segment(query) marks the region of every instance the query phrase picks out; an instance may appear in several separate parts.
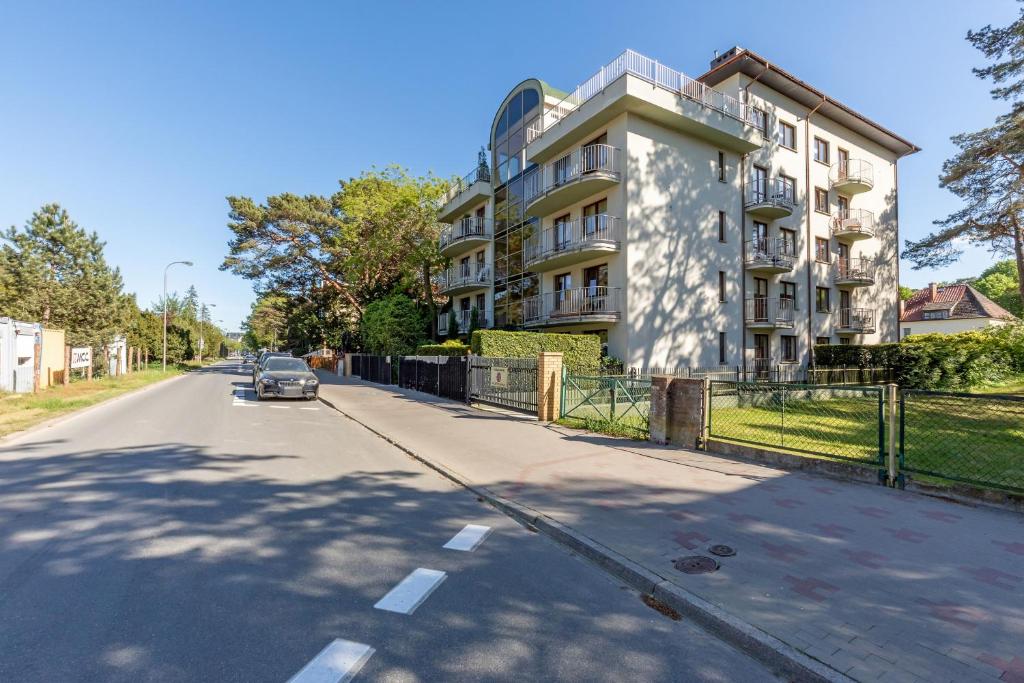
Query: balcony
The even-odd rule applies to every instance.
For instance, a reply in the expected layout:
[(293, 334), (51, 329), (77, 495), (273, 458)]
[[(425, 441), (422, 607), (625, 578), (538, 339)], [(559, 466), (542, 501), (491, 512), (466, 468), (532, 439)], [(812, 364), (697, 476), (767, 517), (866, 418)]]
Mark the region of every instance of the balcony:
[(720, 148), (743, 154), (756, 150), (762, 145), (762, 131), (767, 123), (756, 111), (734, 97), (706, 85), (639, 53), (627, 50), (605, 65), (561, 101), (527, 122), (527, 159), (543, 164), (571, 145), (584, 141), (615, 118), (626, 112), (634, 113), (670, 129), (703, 139)]
[(837, 331), (841, 333), (871, 334), (875, 332), (875, 310), (864, 308), (845, 308), (839, 310), (839, 319)]
[(526, 266), (536, 272), (540, 272), (573, 264), (606, 254), (616, 253), (621, 249), (622, 227), (619, 218), (602, 214), (584, 217), (556, 225), (528, 239), (524, 245)]
[[(456, 334), (467, 334), (469, 330), (472, 316), (472, 309), (468, 310), (455, 310), (457, 327), (458, 327)], [(478, 311), (478, 315), (477, 324), (479, 329), (490, 328), (493, 324), (493, 316), (490, 310)], [(442, 314), (438, 316), (438, 328), (439, 334), (448, 335), (449, 331), (449, 314)]]
[(441, 200), (441, 207), (438, 219), (442, 222), (452, 223), (464, 213), (482, 200), (492, 196), (490, 169), (484, 164), (480, 164), (469, 173), (454, 182)]
[(493, 268), (490, 263), (480, 264), (472, 260), (469, 264), (459, 264), (448, 269), (438, 278), (437, 283), (441, 293), (448, 296), (452, 296), (471, 291), (490, 287), (493, 281)]
[(869, 286), (874, 284), (874, 262), (864, 257), (844, 258), (837, 259), (834, 265), (833, 281), (836, 286), (853, 287)]
[(836, 211), (832, 217), (832, 236), (838, 239), (850, 241), (856, 241), (872, 238), (875, 234), (875, 220), (872, 212), (864, 209), (847, 209)]
[(869, 191), (873, 186), (873, 167), (870, 162), (859, 159), (851, 159), (832, 164), (829, 173), (830, 188), (847, 195), (851, 195)]
[(747, 212), (757, 217), (769, 220), (788, 217), (794, 213), (796, 202), (794, 185), (782, 178), (769, 179), (763, 178), (754, 180), (747, 186), (744, 207)]
[(796, 256), (795, 245), (790, 239), (780, 238), (769, 238), (757, 239), (746, 242), (745, 247), (745, 264), (748, 271), (767, 274), (775, 274), (788, 272), (792, 270)]
[(619, 301), (620, 289), (596, 286), (549, 292), (523, 300), (524, 326), (529, 327), (571, 325), (598, 322), (613, 322), (619, 320), (621, 314)]
[(782, 298), (755, 297), (745, 301), (744, 313), (745, 323), (748, 328), (769, 330), (774, 329), (788, 329), (794, 327), (794, 303), (792, 299)]
[(481, 217), (473, 216), (459, 219), (452, 225), (442, 230), (439, 242), (439, 247), (441, 255), (449, 258), (487, 244), (493, 236), (493, 229), (491, 220)]
[(548, 215), (615, 185), (620, 181), (620, 153), (617, 148), (604, 144), (592, 144), (577, 149), (529, 173), (524, 179), (524, 192), (528, 214), (538, 216)]

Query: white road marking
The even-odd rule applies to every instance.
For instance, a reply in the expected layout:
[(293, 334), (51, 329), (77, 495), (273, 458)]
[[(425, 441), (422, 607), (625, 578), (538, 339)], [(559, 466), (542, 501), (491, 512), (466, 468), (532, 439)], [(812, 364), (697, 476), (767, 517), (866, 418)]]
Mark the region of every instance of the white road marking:
[(318, 411), (319, 409), (320, 408), (312, 407), (301, 407), (298, 409), (308, 411)]
[(468, 524), (450, 540), (442, 548), (469, 552), (475, 550), (491, 532), (491, 527), (479, 525)]
[(351, 680), (358, 672), (375, 651), (371, 646), (341, 639), (335, 639), (288, 681), (288, 683), (340, 683)]
[(404, 614), (412, 614), (446, 578), (446, 572), (422, 568), (418, 568), (411, 573), (373, 606), (378, 609)]
[(286, 410), (289, 409), (289, 406), (273, 405), (269, 406), (268, 407), (276, 409), (282, 409)]

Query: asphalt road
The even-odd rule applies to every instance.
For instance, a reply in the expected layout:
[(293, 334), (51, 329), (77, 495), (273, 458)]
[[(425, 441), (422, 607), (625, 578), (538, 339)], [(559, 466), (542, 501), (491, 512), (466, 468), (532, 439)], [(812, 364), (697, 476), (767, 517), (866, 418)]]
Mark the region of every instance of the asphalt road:
[[(357, 681), (758, 681), (773, 678), (759, 664), (684, 621), (673, 621), (643, 604), (638, 595), (542, 536), (534, 535), (323, 404), (300, 401), (257, 402), (248, 384), (249, 369), (222, 363), (73, 417), (52, 427), (0, 445), (0, 681), (287, 681), (336, 639), (367, 646)], [(446, 574), (410, 615), (374, 607), (417, 568)], [(492, 528), (472, 552), (442, 548), (468, 523)], [(300, 681), (315, 681), (315, 664)]]

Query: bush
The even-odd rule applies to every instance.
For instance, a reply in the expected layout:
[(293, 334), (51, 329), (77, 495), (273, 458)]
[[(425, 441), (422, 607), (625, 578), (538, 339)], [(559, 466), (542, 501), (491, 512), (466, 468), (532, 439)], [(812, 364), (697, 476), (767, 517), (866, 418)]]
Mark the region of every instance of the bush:
[(474, 354), (483, 356), (517, 358), (534, 358), (541, 352), (563, 352), (563, 365), (572, 372), (597, 372), (601, 365), (601, 341), (597, 335), (579, 334), (563, 334), (528, 332), (514, 332), (494, 330), (476, 330), (471, 337), (471, 349)]
[(471, 347), (456, 340), (448, 340), (441, 344), (421, 344), (416, 349), (416, 355), (433, 356), (450, 356), (455, 357), (468, 355)]
[(415, 349), (418, 342), (426, 336), (426, 320), (413, 299), (401, 294), (395, 294), (368, 304), (363, 311), (361, 330), (364, 347), (369, 353), (380, 355), (409, 355)]

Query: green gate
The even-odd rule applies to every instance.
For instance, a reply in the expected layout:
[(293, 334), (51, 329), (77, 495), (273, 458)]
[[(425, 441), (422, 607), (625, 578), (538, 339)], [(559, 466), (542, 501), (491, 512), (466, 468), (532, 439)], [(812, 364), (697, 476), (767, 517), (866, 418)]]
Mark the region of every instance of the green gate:
[(649, 418), (651, 387), (651, 378), (632, 378), (625, 376), (576, 375), (563, 371), (561, 403), (561, 415), (564, 420), (578, 423), (581, 427), (598, 431), (606, 431), (610, 428), (628, 435), (646, 439), (649, 433)]

